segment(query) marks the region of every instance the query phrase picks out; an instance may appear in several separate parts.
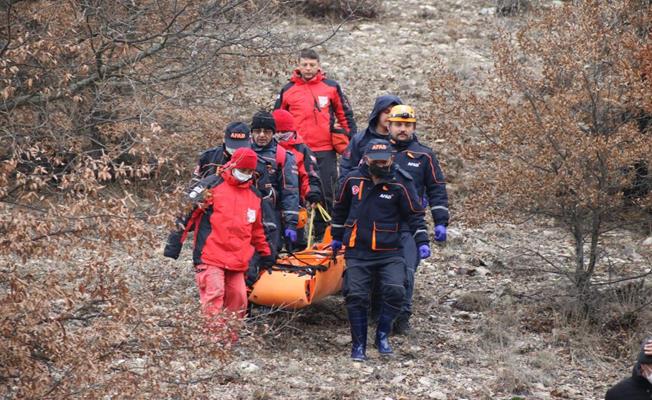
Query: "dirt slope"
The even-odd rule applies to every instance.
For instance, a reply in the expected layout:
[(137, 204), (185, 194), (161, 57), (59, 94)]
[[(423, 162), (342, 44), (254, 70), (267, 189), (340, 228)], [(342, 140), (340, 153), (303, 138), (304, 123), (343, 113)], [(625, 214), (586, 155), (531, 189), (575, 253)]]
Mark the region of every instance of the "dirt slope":
[[(554, 226), (514, 226), (471, 229), (456, 225), (454, 214), (447, 247), (433, 247), (433, 257), (422, 263), (416, 279), (414, 330), (410, 336), (393, 338), (396, 356), (382, 360), (372, 347), (369, 351), (370, 360), (363, 364), (349, 362), (349, 335), (342, 297), (333, 297), (299, 314), (281, 313), (269, 315), (267, 310), (257, 308), (249, 329), (229, 365), (217, 371), (214, 392), (205, 394), (209, 399), (513, 399), (602, 399), (608, 385), (627, 375), (629, 366), (600, 356), (575, 349), (592, 349), (592, 338), (574, 339), (558, 328), (553, 316), (537, 305), (553, 292), (551, 287), (565, 284), (561, 277), (542, 273), (535, 258), (515, 258), (510, 248), (519, 245), (536, 249), (552, 257), (562, 257), (569, 253), (569, 243), (547, 240), (561, 234)], [(474, 74), (475, 67), (491, 68), (490, 44), (497, 25), (506, 26), (518, 23), (516, 18), (498, 18), (491, 14), (491, 1), (463, 0), (421, 1), (385, 1), (385, 12), (379, 20), (350, 23), (320, 50), (328, 75), (341, 82), (353, 105), (361, 129), (366, 125), (366, 117), (376, 95), (395, 92), (418, 109), (428, 108), (428, 78), (434, 56), (440, 57), (464, 79), (482, 79)], [(615, 234), (624, 252), (616, 262), (641, 264), (641, 237), (623, 230)], [(299, 18), (287, 24), (288, 29), (310, 31), (317, 37), (327, 36), (332, 26)], [(287, 77), (279, 76), (262, 85), (260, 96), (270, 101)], [(193, 278), (184, 272), (177, 284), (183, 286), (180, 296), (195, 296)], [(190, 259), (175, 262), (160, 260), (164, 268), (185, 270)], [(445, 143), (436, 143), (435, 150), (446, 155)]]

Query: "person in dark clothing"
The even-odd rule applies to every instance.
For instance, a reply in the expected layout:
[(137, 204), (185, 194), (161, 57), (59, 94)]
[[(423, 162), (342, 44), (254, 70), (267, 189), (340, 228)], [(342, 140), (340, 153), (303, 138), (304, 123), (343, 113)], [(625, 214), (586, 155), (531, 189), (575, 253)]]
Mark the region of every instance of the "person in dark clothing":
[(648, 337), (643, 343), (638, 359), (633, 369), (632, 376), (621, 381), (606, 392), (605, 400), (652, 400), (652, 337)]
[(272, 188), (273, 203), (277, 212), (277, 223), (283, 226), (284, 237), (288, 246), (297, 241), (297, 227), (299, 208), (299, 192), (298, 171), (293, 153), (284, 149), (273, 137), (276, 130), (274, 118), (269, 112), (261, 111), (254, 115), (252, 121), (252, 148), (265, 165)]
[[(402, 100), (398, 96), (392, 95), (383, 95), (377, 97), (368, 119), (368, 125), (366, 129), (355, 134), (352, 138), (347, 148), (340, 159), (340, 184), (350, 171), (355, 168), (360, 164), (369, 141), (376, 139), (390, 140), (387, 118), (393, 106), (402, 104)], [(377, 321), (382, 302), (378, 282), (374, 281), (371, 297), (370, 318), (373, 323)], [(410, 260), (416, 259), (416, 251), (408, 242), (408, 247), (403, 248), (408, 256), (405, 261), (415, 262)]]
[[(397, 105), (392, 108), (388, 117), (391, 142), (396, 151), (395, 162), (400, 168), (411, 175), (418, 197), (428, 201), (435, 226), (434, 236), (436, 241), (442, 242), (446, 240), (446, 232), (449, 220), (448, 199), (444, 175), (435, 154), (430, 148), (419, 142), (415, 134), (416, 124), (416, 116), (413, 108), (407, 105)], [(405, 334), (409, 332), (410, 328), (409, 320), (412, 313), (412, 300), (415, 274), (420, 260), (416, 254), (414, 241), (404, 225), (402, 238), (404, 245), (407, 270), (406, 291), (406, 297), (401, 312), (395, 322), (393, 332), (397, 334)]]
[[(323, 195), (323, 191), (316, 158), (314, 154), (296, 131), (292, 114), (285, 110), (281, 109), (277, 109), (272, 112), (275, 121), (276, 131), (274, 138), (280, 146), (294, 155), (298, 171), (299, 184), (300, 206), (304, 208), (314, 206), (318, 203), (325, 204)], [(303, 229), (298, 229), (297, 234), (297, 245), (295, 249), (303, 249), (307, 246), (307, 241), (305, 233)]]
[(341, 183), (346, 176), (350, 171), (358, 166), (369, 141), (373, 139), (382, 139), (389, 140), (388, 123), (387, 118), (391, 109), (393, 106), (403, 104), (401, 100), (398, 96), (390, 95), (384, 95), (376, 98), (374, 106), (369, 116), (368, 125), (366, 129), (355, 134), (340, 159), (339, 183)]
[(372, 280), (375, 276), (380, 285), (383, 300), (376, 332), (375, 345), (382, 356), (392, 354), (389, 337), (393, 321), (401, 309), (405, 295), (405, 268), (400, 237), (400, 225), (405, 222), (414, 236), (421, 257), (426, 258), (430, 255), (424, 213), (409, 177), (394, 167), (391, 145), (387, 140), (374, 139), (369, 142), (364, 158), (365, 162), (350, 172), (341, 185), (334, 203), (334, 212), (332, 224), (332, 249), (335, 254), (345, 245), (346, 268), (344, 274), (343, 290), (351, 329), (352, 341), (351, 358), (355, 361), (364, 361), (366, 357), (367, 323), (367, 311)]

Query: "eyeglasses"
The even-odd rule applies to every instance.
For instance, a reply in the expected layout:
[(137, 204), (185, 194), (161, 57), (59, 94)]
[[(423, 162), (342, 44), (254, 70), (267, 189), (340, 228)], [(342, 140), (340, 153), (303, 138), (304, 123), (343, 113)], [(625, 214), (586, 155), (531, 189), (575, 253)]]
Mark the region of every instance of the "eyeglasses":
[(265, 134), (266, 135), (270, 135), (274, 133), (275, 132), (271, 129), (254, 129), (250, 132), (255, 135)]

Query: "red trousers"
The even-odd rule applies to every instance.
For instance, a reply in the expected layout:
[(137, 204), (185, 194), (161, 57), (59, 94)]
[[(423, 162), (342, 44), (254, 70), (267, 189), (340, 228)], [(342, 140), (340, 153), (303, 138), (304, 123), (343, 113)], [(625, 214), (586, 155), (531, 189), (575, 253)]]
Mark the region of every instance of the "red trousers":
[(196, 266), (196, 282), (199, 289), (200, 299), (204, 313), (210, 318), (220, 313), (225, 309), (237, 314), (241, 319), (245, 316), (247, 304), (247, 297), (244, 271), (230, 271), (218, 266), (203, 264)]

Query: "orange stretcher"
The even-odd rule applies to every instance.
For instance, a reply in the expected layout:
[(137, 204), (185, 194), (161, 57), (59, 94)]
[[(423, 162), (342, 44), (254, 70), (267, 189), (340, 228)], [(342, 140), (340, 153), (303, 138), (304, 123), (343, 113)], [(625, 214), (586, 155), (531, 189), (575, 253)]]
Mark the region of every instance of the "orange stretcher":
[[(343, 272), (345, 267), (344, 255), (342, 251), (334, 257), (330, 248), (331, 237), (330, 232), (330, 227), (327, 228), (321, 243), (312, 244), (312, 234), (315, 210), (310, 213), (308, 228), (308, 245), (306, 250), (282, 255), (277, 260), (275, 265), (260, 272), (259, 279), (255, 282), (249, 295), (249, 301), (255, 304), (286, 309), (298, 309), (306, 307), (328, 296), (336, 293), (341, 289)], [(327, 222), (330, 217), (319, 204), (317, 208)]]

